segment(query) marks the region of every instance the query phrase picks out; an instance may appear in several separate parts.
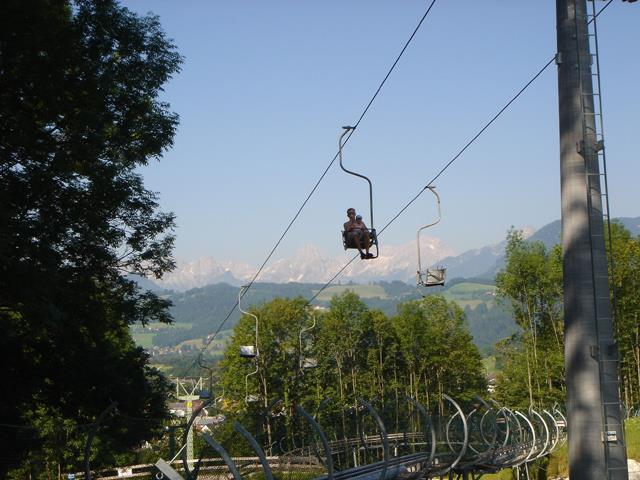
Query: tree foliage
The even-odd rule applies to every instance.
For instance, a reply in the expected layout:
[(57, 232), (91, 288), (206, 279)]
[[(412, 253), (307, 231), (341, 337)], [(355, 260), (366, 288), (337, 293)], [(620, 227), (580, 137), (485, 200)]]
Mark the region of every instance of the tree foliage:
[(498, 376), (497, 398), (510, 406), (547, 405), (564, 399), (563, 357), (562, 274), (561, 248), (557, 246), (548, 251), (542, 242), (526, 242), (520, 231), (512, 231), (508, 233), (506, 249), (506, 267), (496, 275), (497, 293), (510, 309), (515, 320), (522, 330), (508, 339), (501, 341), (497, 346), (503, 368), (502, 374)]
[[(531, 404), (545, 405), (553, 401), (564, 402), (563, 346), (562, 273), (561, 250), (559, 244), (549, 251), (540, 242), (526, 242), (519, 231), (511, 231), (507, 237), (506, 266), (496, 277), (498, 293), (510, 308), (522, 332), (500, 342), (497, 347), (499, 352), (502, 369), (496, 392), (499, 399), (509, 405), (525, 407)], [(614, 310), (616, 339), (619, 351), (622, 399), (628, 405), (637, 405), (640, 401), (640, 326), (638, 319), (640, 304), (637, 293), (640, 287), (640, 237), (633, 237), (621, 223), (613, 222), (611, 226), (611, 239), (607, 238), (614, 260), (610, 265), (610, 285)]]
[[(271, 445), (280, 438), (291, 438), (296, 426), (292, 424), (295, 404), (302, 404), (313, 412), (322, 405), (323, 426), (329, 430), (347, 431), (351, 412), (358, 412), (358, 398), (370, 399), (381, 412), (395, 411), (407, 394), (437, 409), (443, 392), (463, 401), (486, 392), (486, 380), (478, 352), (466, 327), (464, 313), (458, 306), (440, 296), (431, 296), (422, 300), (402, 303), (396, 316), (390, 318), (378, 310), (371, 310), (353, 293), (348, 291), (332, 298), (329, 309), (321, 312), (304, 309), (304, 299), (276, 299), (250, 311), (259, 317), (258, 357), (254, 360), (239, 358), (240, 345), (252, 345), (255, 341), (255, 320), (249, 316), (243, 316), (235, 329), (221, 366), (221, 385), (224, 389), (226, 413), (240, 417), (243, 423), (263, 432), (265, 445)], [(231, 442), (232, 432), (223, 428), (216, 434), (236, 453), (243, 453), (238, 442)], [(317, 368), (302, 368), (304, 358), (317, 360)], [(273, 411), (281, 411), (285, 420), (278, 423), (274, 418)], [(247, 395), (258, 394), (259, 402), (246, 402)], [(279, 399), (283, 400), (277, 407), (272, 403)], [(316, 326), (309, 330), (315, 316)], [(258, 365), (257, 374), (250, 375)]]
[[(178, 119), (158, 97), (164, 83), (178, 70), (181, 59), (172, 43), (165, 38), (156, 17), (138, 17), (113, 1), (11, 1), (5, 2), (0, 20), (0, 267), (0, 345), (5, 363), (2, 394), (0, 422), (37, 427), (38, 434), (24, 435), (10, 429), (1, 433), (8, 445), (11, 464), (0, 467), (0, 476), (25, 459), (20, 477), (38, 478), (52, 464), (75, 470), (82, 455), (77, 449), (64, 452), (46, 444), (42, 433), (52, 429), (62, 434), (72, 428), (86, 436), (80, 425), (91, 423), (112, 400), (118, 400), (120, 411), (136, 417), (158, 418), (164, 416), (165, 381), (148, 367), (146, 354), (132, 342), (127, 326), (135, 322), (170, 321), (167, 302), (149, 292), (141, 291), (124, 273), (159, 276), (172, 267), (173, 215), (159, 211), (156, 194), (146, 189), (137, 169), (170, 148)], [(95, 462), (108, 461), (116, 452), (132, 447), (151, 434), (150, 423), (128, 424), (115, 418), (100, 432), (103, 445)]]
[(629, 406), (640, 405), (640, 298), (638, 294), (640, 290), (640, 236), (633, 237), (624, 227), (621, 223), (613, 222), (611, 226), (611, 236), (610, 241), (614, 255), (613, 269), (610, 276), (612, 280), (612, 295), (614, 302), (615, 333), (619, 351), (622, 400)]

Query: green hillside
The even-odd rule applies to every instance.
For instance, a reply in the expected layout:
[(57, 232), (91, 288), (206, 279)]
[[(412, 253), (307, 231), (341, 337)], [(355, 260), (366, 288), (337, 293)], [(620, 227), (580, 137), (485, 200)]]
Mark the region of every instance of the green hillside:
[(334, 295), (339, 295), (343, 293), (347, 290), (349, 290), (358, 295), (363, 300), (374, 298), (386, 299), (390, 297), (381, 285), (373, 284), (375, 285), (334, 285), (327, 288), (320, 293), (316, 298), (320, 301), (325, 302), (329, 302)]
[[(398, 281), (362, 285), (352, 284), (330, 286), (320, 293), (313, 303), (317, 305), (327, 306), (333, 296), (350, 290), (357, 294), (369, 308), (382, 310), (388, 316), (394, 315), (399, 302), (417, 299), (422, 295), (440, 293), (448, 299), (456, 302), (465, 310), (469, 328), (479, 349), (486, 355), (493, 353), (493, 345), (498, 340), (511, 335), (518, 330), (509, 314), (495, 299), (495, 286), (485, 281), (467, 281), (457, 278), (442, 288), (418, 289), (413, 285)], [(175, 321), (173, 325), (152, 324), (145, 328), (138, 326), (131, 327), (137, 344), (149, 349), (154, 346), (186, 350), (200, 348), (203, 341), (225, 321), (223, 330), (231, 330), (240, 318), (237, 308), (225, 319), (237, 301), (238, 288), (227, 284), (216, 284), (183, 292), (167, 294), (166, 298), (174, 303), (171, 312)], [(290, 283), (286, 284), (255, 283), (243, 301), (244, 308), (263, 303), (277, 297), (297, 297), (310, 298), (320, 290), (321, 284)], [(210, 353), (219, 355), (224, 345), (217, 345)]]
[(448, 300), (452, 300), (459, 304), (463, 308), (468, 306), (474, 308), (481, 304), (485, 304), (487, 307), (495, 305), (494, 304), (496, 286), (470, 282), (462, 282), (454, 285), (444, 291), (443, 294)]

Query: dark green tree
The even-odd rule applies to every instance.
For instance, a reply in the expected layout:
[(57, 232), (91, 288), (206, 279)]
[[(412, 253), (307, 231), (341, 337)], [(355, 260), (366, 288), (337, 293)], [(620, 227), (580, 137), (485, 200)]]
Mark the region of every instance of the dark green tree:
[(444, 392), (459, 400), (470, 400), (476, 395), (482, 395), (486, 393), (487, 382), (479, 353), (468, 330), (463, 310), (453, 302), (448, 302), (442, 295), (431, 295), (421, 300), (408, 302), (398, 306), (398, 313), (392, 320), (395, 327), (405, 370), (402, 375), (405, 380), (405, 393), (427, 404), (435, 405), (441, 402), (441, 396)]
[[(265, 445), (272, 446), (274, 439), (281, 439), (287, 429), (290, 434), (294, 427), (288, 421), (284, 424), (273, 420), (272, 415), (267, 415), (268, 407), (275, 401), (282, 400), (277, 408), (287, 413), (286, 418), (292, 419), (295, 404), (302, 402), (311, 395), (315, 384), (312, 372), (306, 372), (301, 367), (301, 359), (308, 355), (307, 341), (313, 334), (311, 330), (303, 339), (302, 352), (300, 345), (300, 332), (311, 325), (313, 312), (305, 308), (306, 301), (300, 297), (295, 299), (277, 298), (258, 307), (252, 308), (248, 311), (257, 316), (259, 333), (257, 343), (258, 354), (254, 359), (242, 358), (240, 354), (240, 346), (256, 346), (255, 318), (244, 314), (235, 328), (220, 365), (221, 370), (220, 385), (224, 390), (224, 401), (225, 411), (240, 418), (243, 424), (254, 432), (260, 432)], [(248, 447), (245, 442), (234, 442), (225, 438), (225, 433), (220, 431), (221, 438), (226, 441), (234, 454), (245, 454), (251, 451), (240, 449)]]
[(21, 465), (15, 476), (37, 478), (54, 469), (78, 469), (82, 443), (89, 425), (112, 400), (119, 402), (119, 412), (144, 421), (126, 421), (122, 415), (110, 419), (101, 430), (94, 465), (113, 462), (116, 455), (150, 437), (160, 426), (153, 420), (165, 416), (166, 381), (147, 366), (147, 355), (131, 341), (128, 326), (136, 322), (169, 321), (168, 303), (150, 292), (141, 291), (127, 274), (160, 276), (174, 265), (172, 254), (174, 215), (159, 211), (156, 194), (146, 189), (138, 170), (171, 146), (178, 119), (159, 98), (162, 86), (179, 68), (181, 59), (174, 45), (167, 40), (156, 17), (138, 17), (112, 0), (27, 0), (4, 1), (0, 25), (0, 346), (4, 364), (0, 408), (0, 423), (24, 425), (34, 430), (2, 428), (3, 456), (12, 460), (0, 464), (0, 477)]
[(540, 242), (527, 242), (520, 231), (510, 231), (507, 237), (506, 256), (506, 265), (496, 276), (497, 295), (509, 308), (521, 331), (498, 344), (498, 352), (503, 368), (502, 374), (498, 376), (497, 395), (500, 400), (511, 406), (545, 405), (564, 400), (563, 357), (562, 274), (561, 251), (559, 245), (549, 250)]
[[(302, 432), (293, 408), (297, 404), (316, 414), (329, 438), (353, 438), (361, 434), (366, 415), (362, 411), (358, 398), (369, 400), (393, 430), (399, 432), (399, 426), (407, 418), (407, 394), (435, 407), (442, 402), (442, 393), (447, 393), (458, 400), (467, 401), (486, 392), (486, 379), (479, 354), (466, 327), (464, 313), (460, 307), (436, 295), (421, 300), (402, 304), (397, 315), (391, 319), (378, 310), (369, 310), (356, 294), (348, 290), (332, 298), (329, 309), (321, 313), (315, 312), (316, 328), (304, 332), (301, 348), (300, 333), (311, 325), (314, 312), (309, 310), (304, 299), (276, 299), (250, 311), (259, 317), (258, 357), (254, 359), (240, 358), (240, 345), (255, 345), (255, 319), (244, 315), (235, 328), (221, 365), (221, 385), (224, 390), (224, 411), (231, 418), (238, 418), (257, 435), (267, 449), (273, 449), (273, 441), (282, 438), (289, 439)], [(238, 440), (229, 427), (232, 421), (216, 428), (216, 437), (235, 454), (249, 453), (244, 442)], [(317, 368), (302, 369), (300, 361), (303, 356), (317, 359)], [(252, 402), (247, 401), (247, 395), (255, 395)], [(276, 415), (283, 410), (287, 415)], [(281, 405), (274, 404), (280, 398)]]
[[(555, 401), (564, 402), (563, 351), (562, 271), (561, 249), (558, 244), (549, 251), (539, 242), (526, 242), (519, 231), (511, 231), (507, 237), (506, 266), (496, 277), (496, 283), (500, 297), (509, 307), (522, 332), (498, 343), (497, 348), (502, 371), (498, 378), (496, 393), (499, 400), (509, 405), (525, 407), (531, 404), (547, 405)], [(621, 390), (624, 402), (629, 405), (640, 403), (640, 302), (637, 295), (640, 284), (640, 237), (634, 237), (619, 222), (611, 222), (611, 239), (606, 239), (614, 260), (610, 265), (610, 284), (615, 323), (615, 332), (619, 350)]]
[(358, 404), (357, 397), (369, 397), (370, 386), (365, 382), (374, 380), (368, 373), (373, 365), (367, 365), (368, 355), (366, 340), (368, 335), (372, 333), (372, 313), (356, 294), (349, 290), (345, 292), (332, 298), (327, 313), (322, 316), (318, 331), (316, 346), (318, 361), (318, 369), (323, 399), (326, 403), (323, 409), (325, 422), (335, 428), (334, 434), (340, 436), (344, 435), (349, 436), (349, 431), (353, 428), (352, 421), (353, 415), (348, 414), (349, 410), (354, 411)]
[(633, 237), (629, 231), (620, 223), (614, 221), (611, 226), (611, 244), (614, 255), (613, 270), (610, 276), (612, 280), (612, 297), (615, 290), (614, 314), (616, 337), (619, 351), (621, 386), (622, 399), (627, 406), (640, 405), (640, 298), (637, 294), (640, 290), (640, 236)]

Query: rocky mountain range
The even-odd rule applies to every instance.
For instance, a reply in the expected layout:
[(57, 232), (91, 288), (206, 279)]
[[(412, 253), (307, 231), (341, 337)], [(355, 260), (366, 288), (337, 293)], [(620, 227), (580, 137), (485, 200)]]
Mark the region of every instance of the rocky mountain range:
[[(477, 278), (492, 279), (497, 271), (504, 263), (504, 241), (455, 255), (453, 251), (439, 239), (432, 237), (423, 237), (421, 247), (424, 265), (446, 265), (448, 278)], [(159, 281), (152, 283), (146, 280), (142, 283), (144, 287), (180, 291), (222, 282), (238, 286), (250, 280), (258, 269), (247, 264), (225, 261), (208, 256), (189, 262), (178, 262), (178, 267)], [(333, 277), (345, 264), (345, 256), (333, 257), (326, 255), (315, 245), (305, 245), (292, 256), (275, 261), (264, 268), (259, 278), (260, 282), (286, 283), (290, 282), (309, 283), (324, 283)], [(416, 245), (413, 241), (399, 246), (384, 245), (377, 260), (365, 262), (353, 262), (341, 273), (340, 281), (352, 281), (356, 283), (399, 280), (413, 283), (416, 269)], [(525, 237), (532, 241), (541, 241), (548, 247), (560, 241), (560, 220), (538, 229), (524, 228)], [(640, 234), (640, 217), (632, 218), (618, 218), (634, 235)]]
[[(260, 274), (259, 281), (263, 282), (284, 283), (292, 282), (307, 283), (324, 283), (333, 277), (346, 263), (345, 256), (332, 257), (324, 254), (320, 248), (312, 244), (308, 244), (299, 249), (293, 256), (277, 260), (266, 266)], [(156, 283), (156, 288), (182, 291), (215, 283), (223, 282), (238, 286), (252, 279), (257, 270), (244, 263), (223, 262), (211, 257), (205, 257), (189, 262), (178, 262), (178, 267)], [(385, 244), (377, 260), (365, 262), (353, 262), (345, 268), (340, 277), (340, 281), (352, 281), (356, 283), (364, 283), (375, 280), (389, 281), (394, 280), (408, 281), (415, 277), (416, 265), (416, 245), (415, 241), (397, 246)], [(428, 265), (436, 263), (446, 257), (453, 257), (454, 251), (437, 238), (423, 237), (421, 245), (424, 262)]]

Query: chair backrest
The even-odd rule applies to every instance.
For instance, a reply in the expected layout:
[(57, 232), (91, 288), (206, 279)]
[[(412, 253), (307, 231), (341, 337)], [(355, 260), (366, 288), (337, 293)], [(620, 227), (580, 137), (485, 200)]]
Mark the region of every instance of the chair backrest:
[(426, 287), (435, 286), (445, 286), (446, 268), (442, 267), (433, 269), (427, 269), (425, 273), (418, 271), (417, 274), (417, 280), (418, 284)]
[(431, 270), (427, 268), (426, 283), (429, 285), (444, 285), (445, 281), (446, 268), (437, 268)]
[(257, 356), (256, 349), (254, 345), (244, 345), (240, 346), (240, 356), (243, 358), (254, 358)]

